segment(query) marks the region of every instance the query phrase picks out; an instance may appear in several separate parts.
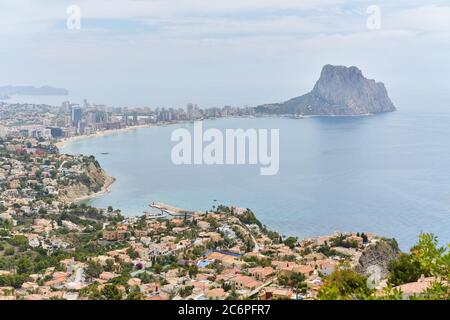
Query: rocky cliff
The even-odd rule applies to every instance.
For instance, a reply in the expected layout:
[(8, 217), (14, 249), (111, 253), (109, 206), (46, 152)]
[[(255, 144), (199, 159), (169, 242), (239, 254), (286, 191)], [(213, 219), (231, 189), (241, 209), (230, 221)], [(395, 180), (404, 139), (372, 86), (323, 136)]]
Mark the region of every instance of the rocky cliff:
[(76, 201), (80, 201), (94, 196), (99, 195), (108, 191), (110, 186), (114, 183), (115, 179), (107, 174), (101, 167), (97, 166), (93, 163), (89, 163), (85, 168), (84, 176), (83, 180), (66, 187), (59, 192), (59, 199), (64, 202), (69, 203)]
[(396, 109), (389, 97), (386, 89), (383, 83), (372, 80), (366, 79), (357, 67), (350, 67), (326, 65), (323, 68), (319, 79), (311, 92), (302, 96), (294, 98), (283, 103), (271, 104), (259, 106), (255, 110), (260, 113), (279, 114), (318, 115), (361, 115), (395, 111)]
[(393, 240), (386, 240), (382, 239), (374, 244), (370, 244), (369, 246), (365, 248), (360, 257), (358, 263), (355, 267), (355, 271), (365, 275), (369, 275), (375, 267), (380, 273), (381, 278), (385, 278), (388, 274), (388, 268), (391, 261), (398, 259), (400, 255), (400, 251), (395, 241)]

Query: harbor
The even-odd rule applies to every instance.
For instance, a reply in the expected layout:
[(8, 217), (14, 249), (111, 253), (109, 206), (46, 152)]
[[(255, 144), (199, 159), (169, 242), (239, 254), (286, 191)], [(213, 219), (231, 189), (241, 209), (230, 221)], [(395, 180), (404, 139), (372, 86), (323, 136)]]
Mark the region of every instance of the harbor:
[(198, 211), (190, 211), (173, 206), (168, 204), (157, 202), (152, 202), (149, 206), (154, 209), (160, 210), (161, 214), (165, 214), (174, 217), (189, 217), (196, 214), (204, 214), (204, 212)]

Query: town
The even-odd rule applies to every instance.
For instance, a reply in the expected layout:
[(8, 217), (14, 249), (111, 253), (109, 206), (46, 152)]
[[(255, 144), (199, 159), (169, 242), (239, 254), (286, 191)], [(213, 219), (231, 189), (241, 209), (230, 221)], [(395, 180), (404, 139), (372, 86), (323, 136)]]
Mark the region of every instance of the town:
[(240, 116), (251, 116), (256, 114), (255, 109), (248, 107), (241, 108), (228, 106), (221, 108), (200, 109), (196, 104), (188, 104), (186, 110), (182, 108), (156, 108), (152, 109), (148, 107), (137, 108), (117, 107), (111, 107), (103, 105), (89, 104), (85, 98), (83, 106), (66, 101), (59, 106), (53, 106), (42, 104), (10, 103), (0, 102), (0, 138), (7, 135), (51, 139), (55, 140), (85, 135), (140, 126), (146, 126), (171, 123), (177, 122)]
[(55, 144), (59, 139), (134, 126), (182, 120), (192, 120), (204, 117), (252, 115), (251, 110), (227, 108), (205, 111), (193, 105), (188, 106), (187, 112), (170, 110), (107, 110), (100, 106), (87, 106), (82, 109), (67, 102), (60, 107), (27, 104), (11, 105), (2, 103), (0, 109), (0, 300), (51, 300), (56, 299), (79, 300), (196, 300), (255, 299), (259, 300), (367, 299), (448, 298), (449, 252), (439, 247), (433, 235), (422, 234), (416, 247), (409, 253), (401, 253), (395, 240), (384, 238), (364, 230), (357, 232), (336, 232), (328, 236), (300, 239), (279, 234), (261, 223), (251, 209), (217, 204), (207, 211), (188, 211), (165, 204), (151, 203), (151, 211), (139, 216), (130, 216), (116, 208), (94, 208), (83, 201), (107, 191), (114, 181), (92, 156), (61, 154)]

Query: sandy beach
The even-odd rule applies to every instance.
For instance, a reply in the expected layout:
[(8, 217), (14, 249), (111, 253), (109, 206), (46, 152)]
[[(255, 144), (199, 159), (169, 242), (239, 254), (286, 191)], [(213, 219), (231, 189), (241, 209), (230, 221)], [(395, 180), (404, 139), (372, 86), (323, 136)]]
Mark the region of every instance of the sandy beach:
[(140, 125), (129, 127), (118, 129), (108, 130), (97, 132), (93, 134), (87, 135), (80, 135), (62, 139), (56, 142), (55, 145), (58, 149), (62, 148), (65, 144), (80, 140), (99, 137), (120, 133), (136, 130), (142, 128), (146, 128), (157, 127), (157, 125), (151, 124), (148, 124), (144, 125)]
[[(157, 127), (157, 125), (151, 124), (147, 124), (145, 125), (140, 125), (118, 129), (108, 130), (97, 132), (93, 134), (89, 135), (82, 135), (65, 138), (53, 144), (59, 149), (65, 146), (65, 144), (80, 140), (105, 136), (120, 133), (136, 130), (142, 128), (148, 128)], [(86, 201), (101, 196), (110, 192), (112, 186), (116, 180), (116, 178), (109, 176), (105, 182), (105, 184), (100, 191), (95, 193), (77, 198), (72, 201), (74, 203), (78, 203)]]

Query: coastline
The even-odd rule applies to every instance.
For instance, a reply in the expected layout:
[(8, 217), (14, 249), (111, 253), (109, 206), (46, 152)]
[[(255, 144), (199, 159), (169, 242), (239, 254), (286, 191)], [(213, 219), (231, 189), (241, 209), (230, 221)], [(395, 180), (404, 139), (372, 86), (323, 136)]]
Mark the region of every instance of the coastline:
[(101, 190), (97, 192), (92, 194), (79, 197), (71, 201), (71, 203), (75, 203), (76, 204), (99, 197), (106, 194), (110, 192), (113, 184), (114, 184), (116, 180), (117, 179), (108, 175), (104, 185), (101, 189)]
[[(84, 139), (101, 137), (111, 135), (117, 133), (121, 133), (135, 130), (143, 128), (149, 128), (165, 126), (175, 124), (191, 122), (187, 120), (181, 120), (183, 121), (170, 122), (166, 123), (154, 124), (148, 124), (132, 126), (123, 128), (117, 129), (106, 130), (87, 135), (79, 135), (61, 139), (53, 143), (58, 149), (63, 148), (66, 144), (80, 140), (84, 140)], [(284, 114), (261, 114), (263, 115), (249, 116), (238, 116), (222, 117), (227, 119), (230, 118), (271, 118), (292, 119), (288, 117), (292, 115)], [(305, 115), (301, 118), (296, 120), (311, 118), (327, 117), (331, 118), (340, 117), (369, 117), (377, 114), (369, 113), (367, 114), (345, 115)], [(214, 119), (200, 119), (195, 121), (216, 120)]]
[[(183, 120), (181, 121), (169, 122), (153, 124), (148, 124), (125, 127), (125, 128), (106, 130), (87, 135), (80, 135), (62, 139), (53, 143), (59, 150), (67, 144), (77, 141), (91, 138), (95, 138), (132, 131), (144, 128), (154, 128), (183, 123), (192, 122), (188, 120)], [(82, 202), (97, 198), (109, 193), (111, 191), (112, 185), (116, 182), (116, 178), (109, 176), (107, 172), (102, 169), (107, 177), (105, 184), (100, 191), (92, 194), (79, 197), (72, 200), (71, 202), (76, 204)], [(267, 118), (290, 119), (287, 115), (281, 114), (262, 114), (264, 115), (248, 116), (234, 116), (224, 117), (221, 119), (244, 118)], [(307, 115), (302, 118), (329, 117), (348, 117), (348, 115)], [(374, 114), (361, 114), (357, 115), (350, 115), (350, 117), (366, 117), (376, 115)], [(215, 120), (217, 119), (200, 119), (195, 121)]]
[(114, 134), (119, 133), (127, 132), (143, 128), (149, 128), (156, 127), (159, 125), (150, 124), (146, 124), (144, 125), (140, 125), (127, 127), (118, 129), (106, 130), (94, 133), (95, 134), (85, 135), (80, 135), (67, 138), (64, 138), (54, 143), (54, 144), (58, 149), (63, 148), (66, 144), (77, 141), (92, 138), (94, 138), (106, 136)]
[[(192, 123), (193, 121), (184, 120), (182, 121), (164, 122), (162, 123), (131, 126), (123, 128), (100, 131), (89, 135), (80, 135), (62, 139), (53, 143), (58, 149), (60, 149), (73, 142), (93, 138), (97, 138), (110, 135), (123, 133), (145, 128), (153, 128), (162, 127), (184, 123)], [(103, 169), (102, 169), (107, 177), (108, 177), (100, 191), (87, 195), (76, 197), (70, 202), (76, 204), (101, 197), (111, 192), (112, 186), (117, 180), (116, 178), (111, 176)], [(219, 119), (248, 118), (254, 119), (261, 118), (272, 118), (289, 120), (289, 118), (284, 115), (280, 115), (264, 114), (266, 115), (250, 116), (233, 116), (218, 118)], [(360, 115), (353, 115), (349, 116), (345, 115), (316, 115), (304, 116), (305, 119), (318, 117), (330, 118), (357, 117), (368, 117), (377, 115), (375, 114), (362, 114)], [(199, 119), (198, 121), (211, 121), (217, 119)], [(192, 210), (197, 212), (197, 209)]]
[[(92, 134), (88, 135), (82, 135), (65, 138), (53, 143), (59, 150), (67, 144), (77, 141), (92, 138), (96, 138), (111, 135), (118, 133), (122, 133), (144, 128), (150, 128), (157, 127), (160, 125), (149, 124), (141, 125), (127, 127), (118, 129), (106, 130)], [(113, 184), (116, 182), (116, 178), (111, 176), (105, 171), (102, 169), (106, 177), (105, 183), (101, 189), (101, 190), (95, 193), (75, 198), (69, 202), (71, 203), (78, 204), (78, 203), (90, 200), (95, 198), (100, 197), (110, 192)]]

